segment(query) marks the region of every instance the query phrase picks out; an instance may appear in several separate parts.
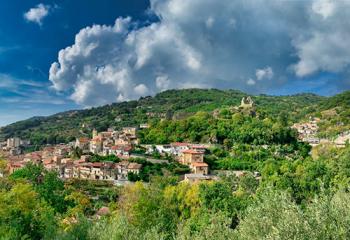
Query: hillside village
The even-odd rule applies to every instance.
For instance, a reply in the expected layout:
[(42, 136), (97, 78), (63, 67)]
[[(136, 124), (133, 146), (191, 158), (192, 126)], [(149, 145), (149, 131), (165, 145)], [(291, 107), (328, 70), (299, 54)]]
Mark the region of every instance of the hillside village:
[[(66, 144), (62, 144), (45, 146), (41, 151), (36, 151), (28, 153), (22, 153), (27, 146), (30, 146), (30, 142), (17, 137), (11, 138), (1, 144), (2, 150), (8, 161), (8, 171), (11, 173), (26, 166), (28, 163), (41, 164), (48, 170), (57, 172), (58, 176), (63, 179), (78, 179), (101, 180), (111, 181), (117, 184), (122, 184), (129, 183), (128, 176), (141, 174), (142, 164), (135, 162), (134, 159), (143, 158), (152, 163), (162, 163), (169, 164), (169, 158), (185, 166), (189, 167), (190, 172), (182, 176), (185, 181), (191, 181), (214, 180), (219, 178), (209, 170), (209, 166), (204, 160), (205, 153), (213, 144), (202, 144), (182, 142), (176, 142), (168, 144), (141, 144), (138, 136), (138, 131), (149, 128), (149, 124), (145, 123), (135, 127), (124, 127), (118, 131), (110, 127), (107, 131), (99, 132), (94, 128), (90, 137), (79, 137), (73, 142)], [(296, 130), (299, 141), (308, 143), (312, 146), (316, 146), (320, 144), (332, 144), (338, 147), (344, 147), (346, 143), (350, 140), (350, 132), (345, 132), (341, 134), (335, 139), (332, 140), (319, 138), (318, 133), (320, 118), (310, 117), (309, 121), (292, 124), (291, 128)], [(255, 115), (255, 104), (251, 97), (242, 97), (241, 105), (233, 108), (235, 112), (239, 109), (253, 116)], [(115, 156), (118, 162), (104, 161), (94, 162), (90, 160), (94, 155), (99, 156)], [(237, 176), (244, 176), (244, 171), (230, 171)], [(215, 110), (213, 114), (215, 117), (218, 113)], [(259, 179), (259, 172), (254, 175)], [(159, 156), (157, 158), (151, 157), (155, 154)], [(142, 155), (137, 150), (142, 149)], [(75, 155), (79, 152), (78, 156)]]
[(309, 121), (298, 123), (293, 124), (292, 128), (296, 130), (298, 134), (298, 139), (303, 142), (309, 143), (312, 146), (316, 146), (322, 144), (329, 144), (333, 145), (337, 147), (345, 147), (346, 143), (350, 141), (350, 132), (348, 131), (343, 132), (339, 134), (336, 138), (331, 139), (325, 138), (321, 138), (318, 136), (319, 128), (318, 124), (320, 123), (321, 119), (315, 117), (311, 117), (310, 116)]
[[(271, 186), (278, 190), (276, 199), (269, 197), (265, 203), (272, 204), (272, 212), (276, 212), (276, 216), (290, 216), (282, 213), (274, 206), (288, 202), (284, 196), (291, 196), (289, 201), (298, 204), (317, 202), (314, 198), (315, 194), (322, 194), (324, 185), (328, 189), (348, 189), (350, 176), (347, 168), (350, 151), (349, 145), (350, 133), (347, 129), (349, 124), (340, 112), (332, 111), (332, 117), (324, 118), (323, 114), (316, 114), (305, 107), (302, 118), (291, 115), (284, 111), (278, 114), (273, 113), (268, 109), (262, 109), (258, 98), (244, 96), (238, 103), (221, 106), (216, 106), (209, 111), (198, 111), (194, 113), (175, 114), (171, 117), (159, 112), (152, 114), (155, 109), (139, 109), (147, 118), (140, 117), (140, 122), (125, 123), (126, 116), (117, 114), (114, 120), (117, 124), (107, 124), (102, 128), (98, 125), (99, 121), (76, 121), (78, 135), (71, 135), (62, 142), (57, 137), (55, 143), (35, 142), (35, 136), (29, 140), (17, 133), (0, 142), (0, 180), (4, 189), (15, 184), (0, 202), (4, 202), (3, 209), (17, 201), (13, 196), (25, 199), (24, 204), (34, 202), (55, 207), (60, 226), (64, 230), (83, 224), (78, 216), (84, 216), (88, 222), (95, 224), (108, 219), (115, 221), (114, 215), (120, 212), (131, 219), (137, 216), (144, 226), (154, 219), (154, 213), (161, 214), (155, 221), (162, 222), (167, 226), (170, 212), (173, 220), (184, 216), (192, 220), (204, 212), (221, 211), (235, 215), (226, 222), (237, 221), (236, 213), (244, 214), (247, 207), (253, 206), (262, 194), (271, 195)], [(339, 125), (334, 131), (324, 132), (325, 127), (334, 123)], [(26, 201), (30, 196), (41, 196), (36, 201)], [(33, 212), (47, 212), (31, 206)], [(130, 225), (130, 232), (134, 231), (137, 225)], [(258, 218), (266, 213), (264, 207)], [(60, 119), (70, 118), (61, 114)], [(177, 220), (176, 229), (182, 221)], [(338, 118), (332, 123), (333, 115)], [(10, 210), (7, 216), (13, 216)], [(45, 138), (52, 138), (49, 133)], [(71, 113), (73, 117), (79, 113)], [(194, 215), (188, 215), (194, 210)], [(71, 130), (64, 133), (71, 134)]]
[[(81, 179), (100, 180), (113, 181), (117, 184), (122, 184), (128, 182), (128, 174), (139, 174), (143, 165), (128, 160), (142, 156), (131, 153), (139, 143), (137, 136), (137, 128), (133, 127), (126, 127), (119, 131), (114, 131), (113, 129), (103, 132), (93, 131), (91, 139), (86, 137), (77, 138), (75, 142), (44, 147), (42, 151), (37, 151), (25, 154), (21, 154), (21, 147), (24, 147), (24, 142), (18, 138), (11, 138), (6, 141), (6, 146), (3, 146), (3, 151), (8, 154), (9, 163), (8, 166), (10, 174), (23, 167), (28, 163), (42, 164), (46, 170), (56, 171), (62, 179), (76, 178)], [(204, 161), (204, 155), (208, 145), (185, 143), (172, 143), (168, 145), (139, 145), (149, 154), (156, 152), (163, 156), (170, 156), (180, 163), (189, 166), (192, 173), (184, 176), (185, 180), (190, 180), (192, 181), (204, 179), (208, 180), (214, 178), (209, 175), (209, 170), (208, 165)], [(112, 162), (90, 162), (91, 156), (88, 154), (103, 156), (116, 156), (120, 161), (116, 163)], [(75, 150), (79, 150), (82, 154), (78, 160), (70, 157)], [(148, 158), (145, 156), (147, 160), (154, 162), (168, 163), (168, 160), (160, 160)]]

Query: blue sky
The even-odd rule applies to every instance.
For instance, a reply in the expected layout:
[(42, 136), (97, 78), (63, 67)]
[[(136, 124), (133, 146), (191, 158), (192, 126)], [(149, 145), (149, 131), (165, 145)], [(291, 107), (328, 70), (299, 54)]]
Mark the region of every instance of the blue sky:
[(31, 0), (0, 0), (0, 126), (34, 116), (48, 115), (65, 110), (95, 106), (132, 99), (173, 88), (204, 87), (229, 88), (238, 89), (252, 93), (291, 94), (302, 92), (312, 92), (324, 95), (332, 95), (350, 88), (349, 76), (350, 70), (350, 43), (343, 39), (349, 39), (350, 17), (350, 3), (346, 1), (316, 0), (305, 1), (251, 0), (194, 0), (186, 2), (179, 0), (82, 0), (35, 1)]
[[(67, 97), (67, 93), (58, 93), (52, 89), (49, 79), (49, 70), (51, 63), (56, 60), (59, 50), (73, 43), (75, 35), (82, 28), (94, 24), (113, 24), (117, 16), (131, 16), (135, 19), (144, 20), (146, 16), (145, 11), (149, 4), (147, 0), (134, 0), (122, 1), (108, 0), (96, 1), (92, 0), (76, 1), (65, 0), (53, 1), (11, 0), (13, 1), (0, 0), (0, 119), (0, 126), (22, 119), (34, 116), (49, 115), (60, 111), (78, 108), (82, 107)], [(50, 6), (51, 11), (42, 21), (42, 26), (24, 19), (24, 13), (41, 3)]]

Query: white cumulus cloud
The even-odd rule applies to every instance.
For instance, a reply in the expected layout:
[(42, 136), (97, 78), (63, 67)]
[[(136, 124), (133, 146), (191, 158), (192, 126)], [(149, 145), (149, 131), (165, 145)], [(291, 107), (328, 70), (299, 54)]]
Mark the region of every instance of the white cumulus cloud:
[(267, 67), (262, 69), (257, 69), (256, 72), (256, 76), (257, 80), (272, 79), (274, 75), (273, 71), (271, 67)]
[(50, 6), (49, 5), (45, 5), (41, 3), (35, 7), (30, 9), (26, 12), (24, 13), (24, 17), (27, 21), (37, 23), (38, 25), (42, 25), (42, 22), (45, 17), (48, 16), (50, 10)]
[(281, 86), (286, 83), (288, 78), (303, 77), (325, 71), (342, 74), (350, 70), (350, 41), (346, 41), (350, 36), (350, 14), (350, 3), (346, 1), (319, 0), (303, 1), (258, 0), (254, 1), (240, 0), (235, 1), (229, 0), (193, 0), (189, 1), (177, 0), (151, 0), (150, 11), (160, 20), (140, 28), (131, 18), (118, 18), (114, 25), (94, 25), (83, 29), (76, 35), (74, 44), (63, 49), (59, 52), (57, 61), (51, 65), (49, 78), (57, 91), (71, 92), (71, 98), (80, 105), (91, 106), (137, 98), (144, 95), (150, 95), (169, 88), (204, 87), (231, 88), (261, 92)]

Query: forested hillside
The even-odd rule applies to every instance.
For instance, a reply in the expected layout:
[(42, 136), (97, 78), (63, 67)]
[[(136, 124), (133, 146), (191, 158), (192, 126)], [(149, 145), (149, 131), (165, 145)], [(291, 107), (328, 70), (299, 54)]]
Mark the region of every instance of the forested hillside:
[[(13, 173), (7, 172), (6, 161), (0, 159), (0, 173), (6, 173), (0, 180), (0, 239), (79, 239), (83, 240), (136, 239), (291, 239), (350, 239), (350, 208), (349, 195), (350, 173), (349, 168), (350, 146), (347, 142), (342, 148), (328, 143), (312, 147), (308, 143), (298, 141), (296, 133), (290, 126), (295, 122), (308, 120), (310, 116), (320, 117), (320, 134), (335, 134), (349, 129), (349, 91), (329, 98), (308, 94), (289, 96), (252, 96), (254, 104), (240, 106), (241, 100), (246, 94), (236, 91), (188, 89), (167, 91), (152, 97), (85, 110), (66, 112), (43, 118), (35, 118), (10, 125), (2, 129), (3, 137), (14, 135), (30, 139), (38, 144), (69, 140), (79, 135), (89, 134), (92, 128), (103, 130), (108, 127), (118, 127), (134, 125), (147, 122), (150, 127), (137, 132), (141, 143), (158, 144), (178, 141), (212, 143), (205, 153), (204, 162), (209, 165), (212, 174), (217, 174), (218, 180), (189, 182), (178, 176), (190, 170), (169, 157), (169, 164), (152, 164), (143, 159), (129, 159), (144, 165), (139, 175), (130, 175), (135, 183), (120, 187), (105, 181), (74, 179), (61, 179), (56, 172), (45, 169), (42, 164), (29, 164)], [(107, 161), (120, 160), (105, 155)], [(91, 161), (100, 161), (99, 157), (93, 156)]]
[[(92, 129), (95, 128), (99, 131), (112, 127), (134, 126), (139, 124), (162, 119), (184, 119), (195, 114), (199, 111), (211, 113), (217, 109), (228, 109), (239, 105), (242, 97), (247, 96), (244, 92), (233, 90), (201, 89), (186, 89), (182, 90), (170, 90), (160, 93), (153, 97), (144, 97), (136, 101), (122, 102), (94, 108), (83, 110), (70, 111), (56, 114), (48, 117), (36, 117), (23, 121), (18, 122), (2, 128), (0, 131), (0, 138), (4, 139), (13, 136), (18, 136), (24, 139), (29, 139), (33, 144), (40, 145), (49, 143), (50, 144), (65, 142), (72, 140), (78, 136), (90, 134)], [(328, 99), (312, 94), (299, 94), (291, 96), (273, 96), (261, 95), (253, 96), (257, 112), (261, 117), (268, 116), (275, 118), (282, 116), (291, 122), (304, 118), (308, 114), (314, 112), (322, 102)], [(328, 105), (324, 104), (322, 106), (326, 107)]]

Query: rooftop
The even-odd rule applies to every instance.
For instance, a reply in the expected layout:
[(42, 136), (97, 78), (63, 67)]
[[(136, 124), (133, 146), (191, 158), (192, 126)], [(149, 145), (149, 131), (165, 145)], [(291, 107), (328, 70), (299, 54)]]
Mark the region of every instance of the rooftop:
[(203, 162), (195, 162), (191, 164), (192, 166), (197, 167), (208, 167), (208, 164)]
[(188, 149), (190, 150), (186, 150), (182, 151), (182, 153), (189, 154), (195, 154), (201, 155), (205, 154), (201, 151), (196, 150), (192, 149)]

